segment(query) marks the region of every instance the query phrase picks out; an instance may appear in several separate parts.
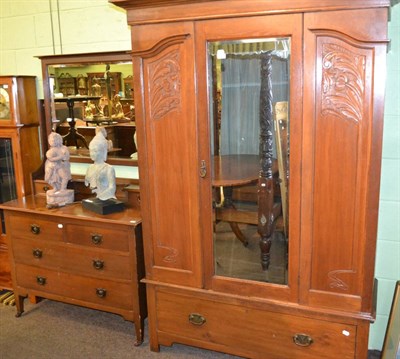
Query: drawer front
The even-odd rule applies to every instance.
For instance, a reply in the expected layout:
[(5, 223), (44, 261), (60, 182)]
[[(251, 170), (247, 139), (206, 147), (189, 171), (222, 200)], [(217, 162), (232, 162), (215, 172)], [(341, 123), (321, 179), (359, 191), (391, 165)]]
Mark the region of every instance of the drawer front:
[(27, 290), (35, 290), (41, 292), (43, 297), (46, 297), (46, 293), (59, 296), (63, 299), (68, 298), (121, 309), (132, 310), (133, 306), (132, 284), (116, 282), (109, 280), (102, 280), (60, 272), (48, 270), (40, 268), (17, 264), (16, 267), (16, 277), (17, 285)]
[(17, 237), (21, 237), (29, 239), (44, 238), (48, 240), (62, 241), (63, 237), (63, 229), (64, 225), (60, 222), (48, 220), (43, 217), (34, 215), (23, 214), (19, 214), (12, 213), (10, 217), (10, 227), (8, 230), (12, 238)]
[(140, 193), (138, 192), (128, 191), (128, 201), (132, 206), (134, 208), (140, 210)]
[(53, 188), (43, 180), (35, 180), (34, 183), (34, 190), (36, 195), (46, 195), (46, 192), (49, 190)]
[(106, 251), (55, 243), (50, 241), (42, 241), (38, 239), (26, 240), (22, 238), (14, 237), (12, 243), (14, 256), (14, 260), (19, 263), (75, 273), (101, 278), (120, 279), (130, 280), (132, 271), (130, 267), (130, 262), (128, 254), (116, 254)]
[(5, 236), (1, 235), (0, 236), (0, 288), (5, 289), (12, 289), (11, 272), (10, 263), (8, 251), (6, 245), (2, 242), (5, 240)]
[[(158, 326), (158, 331), (179, 337), (204, 342), (205, 348), (209, 342), (228, 348), (234, 348), (240, 353), (253, 358), (327, 358), (337, 359), (354, 358), (356, 328), (355, 326), (266, 311), (252, 308), (209, 300), (200, 299), (189, 295), (178, 295), (160, 290), (156, 294), (156, 306)], [(307, 340), (307, 336), (312, 340), (311, 345)]]
[(85, 246), (122, 251), (129, 251), (129, 230), (120, 229), (120, 230), (112, 228), (102, 227), (98, 225), (90, 225), (84, 224), (80, 225), (74, 224), (69, 224), (65, 226), (66, 234), (66, 240), (67, 242)]

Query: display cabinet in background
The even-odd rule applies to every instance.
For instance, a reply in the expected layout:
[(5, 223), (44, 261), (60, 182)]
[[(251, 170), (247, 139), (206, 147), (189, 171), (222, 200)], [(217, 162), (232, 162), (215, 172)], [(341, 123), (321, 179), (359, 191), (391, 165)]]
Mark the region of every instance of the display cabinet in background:
[(76, 95), (77, 91), (76, 90), (76, 79), (73, 77), (68, 73), (61, 73), (58, 79), (59, 88), (59, 92), (63, 94), (63, 96), (72, 96)]
[[(24, 196), (31, 193), (32, 187), (30, 174), (38, 169), (41, 164), (41, 154), (38, 104), (36, 92), (36, 77), (30, 76), (0, 76), (0, 199), (1, 203)], [(3, 221), (3, 215), (1, 211), (1, 219), (2, 223), (0, 241), (0, 288), (11, 289), (11, 282), (10, 269), (6, 239), (7, 230)]]
[(88, 86), (87, 84), (88, 80), (87, 76), (81, 75), (83, 74), (78, 74), (77, 79), (76, 77), (77, 84), (78, 94), (83, 96), (88, 95)]
[(134, 87), (133, 82), (133, 76), (130, 75), (123, 79), (124, 87), (124, 91), (126, 99), (127, 98), (132, 98), (134, 97), (133, 90)]
[(285, 2), (274, 0), (225, 1), (111, 0), (114, 4), (125, 8), (131, 29), (140, 178), (140, 190), (145, 246), (150, 345), (155, 352), (163, 345), (182, 343), (250, 358), (360, 358), (367, 358), (369, 326), (375, 317), (374, 275), (385, 81), (384, 77), (389, 1), (298, 0)]
[[(121, 72), (100, 72), (102, 73), (97, 72), (87, 73), (89, 91), (91, 96), (106, 96), (108, 95), (111, 100), (114, 95), (118, 94), (121, 90)], [(108, 80), (110, 85), (110, 94), (107, 94), (107, 84)], [(98, 90), (96, 90), (96, 86), (100, 86)]]

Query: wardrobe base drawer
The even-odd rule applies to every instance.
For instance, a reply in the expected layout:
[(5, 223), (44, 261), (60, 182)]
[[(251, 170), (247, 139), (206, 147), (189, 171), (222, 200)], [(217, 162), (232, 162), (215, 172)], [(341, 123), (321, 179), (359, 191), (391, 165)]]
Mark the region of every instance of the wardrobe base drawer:
[(43, 292), (45, 297), (45, 293), (59, 296), (106, 306), (129, 310), (132, 310), (133, 306), (132, 283), (128, 282), (119, 282), (107, 280), (103, 280), (54, 271), (18, 264), (16, 267), (16, 278), (17, 286), (29, 290), (33, 290)]
[(354, 358), (357, 326), (273, 312), (213, 300), (204, 300), (188, 294), (177, 294), (172, 291), (159, 288), (156, 292), (157, 333), (160, 343), (168, 345), (177, 342), (199, 346), (210, 349), (218, 350), (251, 358), (333, 358)]

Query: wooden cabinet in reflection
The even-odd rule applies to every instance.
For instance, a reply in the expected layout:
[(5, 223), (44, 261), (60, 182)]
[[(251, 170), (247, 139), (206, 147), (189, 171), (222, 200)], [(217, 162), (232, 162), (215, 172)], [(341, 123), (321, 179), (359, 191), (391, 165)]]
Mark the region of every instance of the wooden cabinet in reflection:
[(63, 94), (63, 96), (67, 97), (68, 96), (73, 96), (77, 94), (76, 81), (77, 80), (68, 73), (63, 73), (57, 78), (58, 86), (58, 91)]
[(130, 99), (134, 97), (134, 95), (133, 90), (134, 92), (133, 85), (133, 76), (129, 76), (123, 79), (124, 87), (124, 92), (125, 98), (129, 98)]
[(78, 74), (77, 78), (76, 76), (76, 81), (78, 93), (80, 95), (88, 95), (88, 78), (86, 75)]
[[(90, 96), (107, 96), (107, 81), (108, 81), (105, 77), (105, 72), (96, 72), (94, 73), (87, 73), (88, 90)], [(111, 93), (109, 94), (111, 98), (116, 94), (119, 94), (122, 89), (121, 84), (121, 72), (109, 72), (108, 75), (110, 76), (109, 80)]]

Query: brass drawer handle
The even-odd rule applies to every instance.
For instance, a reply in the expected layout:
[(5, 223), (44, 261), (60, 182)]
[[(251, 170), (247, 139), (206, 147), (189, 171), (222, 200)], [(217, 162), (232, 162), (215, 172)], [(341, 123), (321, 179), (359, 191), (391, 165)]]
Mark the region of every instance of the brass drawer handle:
[(46, 278), (44, 277), (38, 276), (37, 275), (36, 280), (38, 284), (44, 286), (46, 283)]
[(293, 336), (293, 340), (295, 344), (299, 346), (306, 347), (310, 346), (313, 342), (313, 339), (309, 336), (305, 334), (296, 334)]
[(100, 260), (93, 260), (93, 266), (96, 270), (100, 270), (104, 269), (104, 261)]
[(107, 291), (105, 289), (101, 288), (96, 288), (96, 294), (99, 298), (103, 298), (107, 296), (106, 295)]
[(195, 313), (191, 313), (189, 316), (189, 322), (194, 325), (200, 326), (206, 323), (206, 318), (201, 315), (202, 314)]
[(44, 186), (43, 189), (44, 192), (46, 192), (51, 188), (48, 186)]
[(31, 224), (31, 232), (36, 235), (38, 235), (40, 232), (40, 226), (35, 224)]
[(102, 235), (100, 234), (92, 234), (92, 237), (91, 238), (93, 243), (97, 245), (101, 244), (102, 240)]
[(33, 251), (32, 252), (34, 257), (38, 259), (42, 258), (43, 253), (42, 250), (38, 249), (33, 249)]

